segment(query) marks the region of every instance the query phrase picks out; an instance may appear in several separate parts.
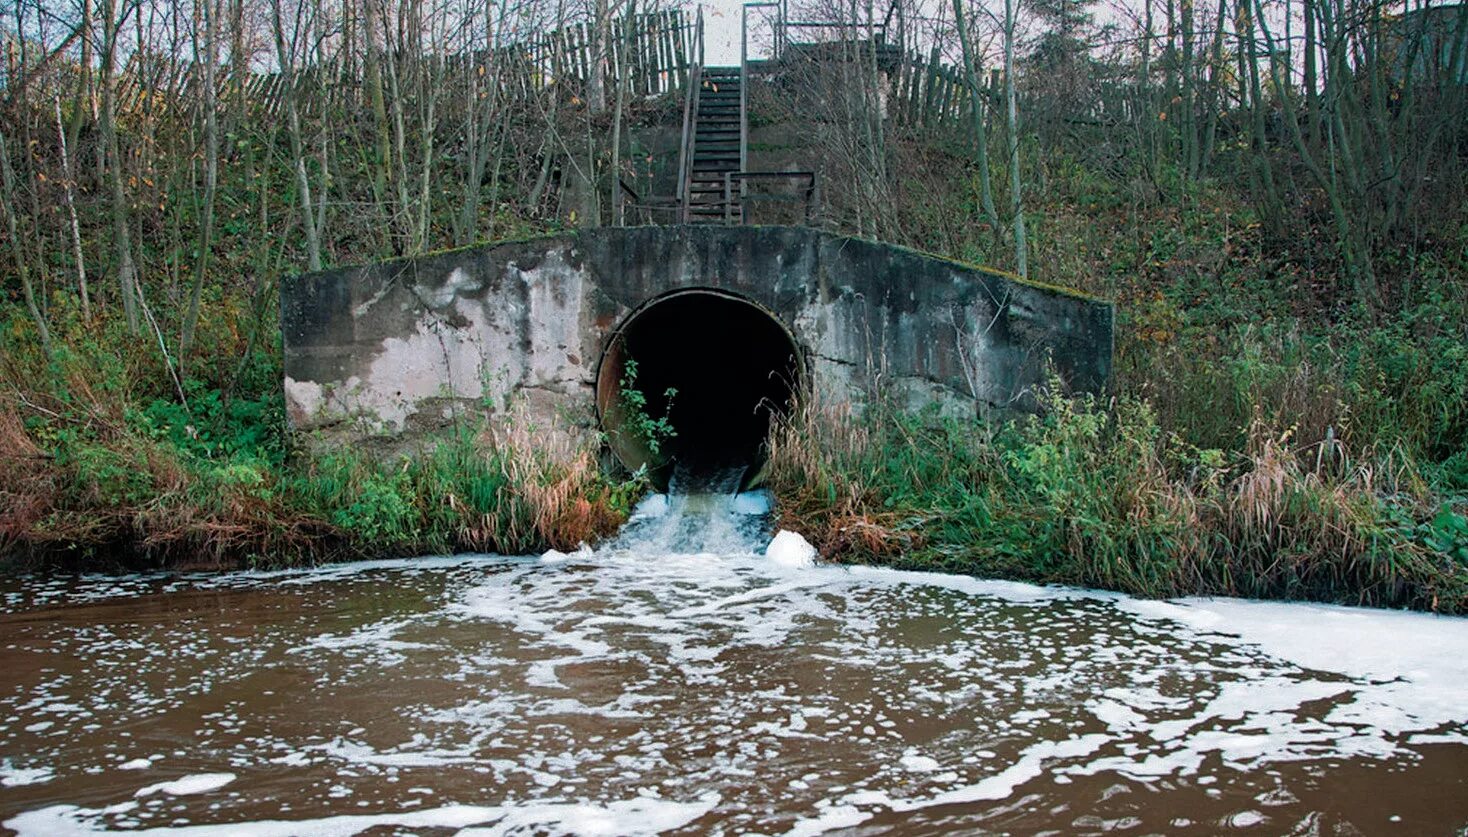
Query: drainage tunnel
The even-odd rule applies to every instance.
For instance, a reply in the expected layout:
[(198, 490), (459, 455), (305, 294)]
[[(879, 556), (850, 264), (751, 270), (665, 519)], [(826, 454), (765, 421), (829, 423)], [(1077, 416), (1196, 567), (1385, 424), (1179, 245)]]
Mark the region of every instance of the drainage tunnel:
[[(657, 487), (665, 489), (673, 465), (693, 474), (708, 474), (745, 466), (744, 485), (758, 483), (772, 419), (789, 411), (804, 370), (794, 338), (770, 311), (743, 298), (715, 290), (680, 290), (656, 299), (629, 315), (614, 333), (602, 357), (597, 376), (597, 406), (613, 452), (631, 470), (646, 465)], [(674, 433), (658, 440), (656, 453), (624, 393), (625, 383), (635, 378), (635, 388), (647, 399), (643, 413), (650, 421), (665, 417)], [(635, 362), (635, 375), (629, 375), (629, 361)]]

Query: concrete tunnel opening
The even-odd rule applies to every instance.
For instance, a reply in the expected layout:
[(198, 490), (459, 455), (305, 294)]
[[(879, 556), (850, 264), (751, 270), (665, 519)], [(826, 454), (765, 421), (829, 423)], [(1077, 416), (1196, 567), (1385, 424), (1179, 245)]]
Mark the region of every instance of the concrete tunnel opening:
[[(799, 349), (792, 335), (772, 312), (742, 297), (711, 289), (676, 291), (656, 299), (628, 315), (612, 335), (599, 363), (596, 393), (598, 411), (612, 451), (629, 470), (645, 466), (656, 487), (665, 491), (674, 468), (696, 481), (743, 467), (742, 489), (762, 482), (768, 438), (775, 418), (788, 414), (803, 383), (804, 370)], [(666, 416), (675, 433), (659, 442), (657, 452), (651, 450), (622, 396), (623, 382), (628, 379), (629, 361), (635, 362), (636, 387), (646, 398), (645, 415), (654, 419)]]

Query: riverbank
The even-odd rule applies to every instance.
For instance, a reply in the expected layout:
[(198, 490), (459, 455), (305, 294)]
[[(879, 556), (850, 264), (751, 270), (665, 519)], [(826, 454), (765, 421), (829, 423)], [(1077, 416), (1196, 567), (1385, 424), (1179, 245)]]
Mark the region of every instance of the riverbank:
[[(1039, 417), (991, 425), (873, 406), (860, 423), (841, 410), (805, 409), (777, 430), (771, 442), (770, 480), (780, 527), (803, 533), (829, 562), (879, 565), (1114, 590), (1146, 597), (1221, 595), (1400, 607), (1454, 614), (1468, 613), (1468, 504), (1406, 458), (1357, 456), (1336, 438), (1308, 445), (1258, 419), (1239, 450), (1201, 449), (1164, 430), (1149, 403), (1126, 396), (1109, 405), (1050, 393)], [(610, 474), (598, 464), (596, 435), (567, 433), (512, 420), (497, 432), (468, 426), (416, 459), (378, 459), (359, 451), (292, 449), (265, 409), (260, 433), (224, 444), (190, 425), (171, 426), (165, 401), (84, 433), (63, 431), (46, 438), (12, 411), (0, 413), (0, 544), (10, 562), (89, 569), (277, 567), (408, 554), (471, 552), (527, 554), (594, 543), (618, 531), (647, 482)], [(257, 405), (225, 409), (236, 420)]]
[(249, 441), (211, 444), (198, 426), (167, 424), (167, 402), (157, 402), (153, 409), (129, 414), (113, 427), (63, 430), (44, 445), (13, 411), (0, 412), (0, 558), (31, 565), (89, 569), (281, 567), (411, 554), (486, 552), (512, 555), (575, 547), (613, 534), (627, 518), (629, 507), (647, 489), (643, 479), (612, 478), (601, 469), (589, 434), (560, 433), (512, 420), (491, 430), (469, 425), (443, 438), (429, 454), (412, 458), (379, 457), (350, 448), (327, 451), (291, 449), (285, 433), (268, 423)]

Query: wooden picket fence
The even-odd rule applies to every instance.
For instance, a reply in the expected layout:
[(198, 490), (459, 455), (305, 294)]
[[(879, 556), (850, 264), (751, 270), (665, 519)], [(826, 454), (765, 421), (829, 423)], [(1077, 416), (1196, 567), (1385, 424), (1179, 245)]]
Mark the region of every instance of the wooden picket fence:
[[(487, 66), (489, 83), (496, 84), (502, 100), (527, 100), (555, 86), (571, 95), (583, 94), (592, 73), (595, 52), (594, 29), (590, 23), (579, 23), (497, 47), (487, 61), (483, 51), (424, 57), (427, 71), (444, 86), (463, 87), (470, 75)], [(684, 11), (640, 13), (613, 21), (604, 62), (607, 90), (614, 90), (618, 69), (632, 96), (651, 97), (679, 89), (695, 59), (695, 21)], [(117, 92), (119, 109), (124, 112), (164, 110), (176, 102), (198, 103), (202, 99), (195, 95), (203, 75), (192, 62), (134, 55), (119, 74)], [(294, 80), (302, 89), (327, 91), (360, 74), (361, 56), (334, 57), (331, 62), (297, 69)], [(247, 72), (241, 93), (255, 111), (267, 115), (280, 114), (286, 90), (286, 77), (277, 72)], [(238, 88), (235, 68), (223, 65), (215, 73), (221, 99)]]

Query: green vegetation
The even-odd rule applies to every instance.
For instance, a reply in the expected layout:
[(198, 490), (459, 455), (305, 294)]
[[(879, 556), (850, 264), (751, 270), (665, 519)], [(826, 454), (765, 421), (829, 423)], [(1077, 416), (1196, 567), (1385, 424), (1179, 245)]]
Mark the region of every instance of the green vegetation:
[(784, 525), (804, 532), (825, 556), (839, 560), (1107, 588), (1149, 597), (1201, 593), (1312, 600), (1468, 613), (1468, 512), (1433, 491), (1431, 478), (1406, 458), (1384, 455), (1357, 459), (1336, 441), (1303, 445), (1259, 419), (1248, 427), (1241, 450), (1201, 449), (1164, 430), (1148, 402), (1125, 395), (1107, 409), (1088, 398), (1067, 399), (1053, 389), (1042, 398), (1042, 415), (992, 427), (940, 417), (885, 412), (879, 421), (853, 422), (844, 414), (808, 410), (785, 426), (774, 441), (771, 474)]
[[(13, 396), (0, 409), (0, 551), (32, 561), (66, 561), (89, 567), (156, 565), (208, 566), (279, 565), (348, 558), (473, 550), (517, 554), (553, 548), (569, 549), (615, 531), (646, 484), (610, 478), (596, 464), (598, 437), (571, 427), (537, 425), (517, 410), (490, 426), (478, 420), (466, 421), (421, 456), (399, 459), (356, 448), (299, 447), (286, 433), (278, 385), (279, 359), (271, 352), (255, 352), (236, 368), (233, 346), (225, 333), (201, 334), (201, 342), (222, 352), (173, 394), (153, 352), (115, 353), (107, 335), (58, 334), (67, 350), (47, 358), (26, 345), (24, 319), (13, 317), (5, 323), (3, 371)], [(203, 376), (209, 367), (240, 372), (225, 382)]]
[(622, 429), (630, 434), (655, 457), (660, 455), (663, 442), (676, 435), (676, 430), (669, 420), (673, 400), (677, 394), (676, 388), (667, 388), (664, 393), (666, 400), (666, 410), (662, 416), (654, 418), (647, 413), (647, 397), (637, 385), (638, 367), (636, 360), (629, 357), (624, 363), (618, 393), (623, 414)]

